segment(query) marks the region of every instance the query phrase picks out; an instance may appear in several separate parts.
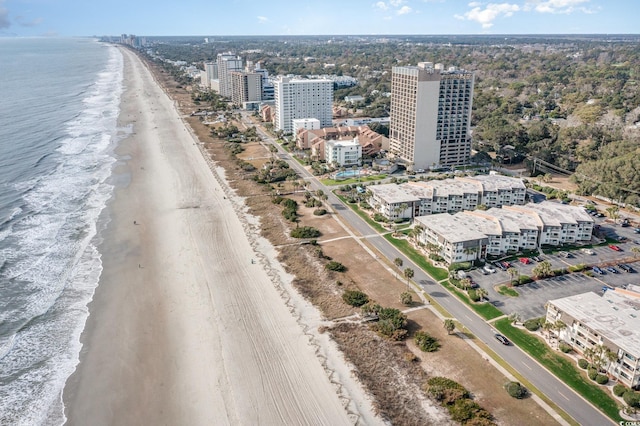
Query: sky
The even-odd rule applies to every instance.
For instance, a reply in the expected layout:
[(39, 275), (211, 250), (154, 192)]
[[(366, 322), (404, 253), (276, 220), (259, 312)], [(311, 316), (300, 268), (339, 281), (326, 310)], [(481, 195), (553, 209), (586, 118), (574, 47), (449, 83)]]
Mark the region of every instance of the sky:
[(640, 34), (640, 0), (509, 0), (477, 1), (445, 0), (173, 0), (0, 0), (0, 36), (77, 36), (134, 34), (142, 36), (217, 35), (275, 35), (422, 34), (428, 35), (451, 34)]

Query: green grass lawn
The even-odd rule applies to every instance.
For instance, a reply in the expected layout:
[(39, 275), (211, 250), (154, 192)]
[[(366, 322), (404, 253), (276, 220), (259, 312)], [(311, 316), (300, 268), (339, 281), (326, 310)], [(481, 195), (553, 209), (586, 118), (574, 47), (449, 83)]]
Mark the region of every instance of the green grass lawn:
[(432, 265), (423, 255), (418, 252), (404, 239), (396, 239), (390, 233), (383, 236), (416, 264), (430, 275), (435, 281), (440, 281), (448, 277), (448, 271), (442, 268), (438, 268)]
[(538, 338), (520, 329), (513, 327), (509, 318), (504, 318), (493, 323), (497, 329), (519, 347), (533, 357), (566, 384), (616, 422), (621, 421), (618, 404), (604, 388), (580, 374), (574, 362), (556, 353)]
[(512, 288), (507, 287), (506, 285), (501, 285), (497, 290), (498, 293), (506, 296), (513, 297), (518, 297), (519, 293), (515, 290)]
[(365, 212), (356, 204), (348, 203), (345, 197), (337, 193), (337, 191), (332, 191), (344, 204), (350, 208), (355, 212), (372, 227), (377, 231), (381, 233), (388, 232), (383, 226), (371, 219), (369, 215)]
[(472, 301), (465, 292), (451, 284), (449, 281), (441, 282), (441, 285), (454, 294), (462, 301), (469, 306), (484, 319), (489, 320), (500, 317), (504, 315), (504, 313), (490, 303), (476, 303)]
[(343, 185), (358, 183), (362, 183), (375, 181), (384, 179), (388, 176), (385, 174), (381, 174), (379, 175), (375, 175), (365, 176), (357, 178), (352, 178), (340, 180), (328, 179), (322, 179), (321, 181), (323, 184), (328, 186)]

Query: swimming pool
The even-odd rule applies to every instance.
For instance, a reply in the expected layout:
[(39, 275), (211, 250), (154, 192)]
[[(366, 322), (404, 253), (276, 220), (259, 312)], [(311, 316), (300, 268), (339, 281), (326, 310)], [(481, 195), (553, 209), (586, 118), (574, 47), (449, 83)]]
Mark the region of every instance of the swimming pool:
[(360, 174), (360, 169), (356, 170), (347, 170), (335, 173), (335, 178), (337, 179), (342, 179), (347, 178), (358, 177)]

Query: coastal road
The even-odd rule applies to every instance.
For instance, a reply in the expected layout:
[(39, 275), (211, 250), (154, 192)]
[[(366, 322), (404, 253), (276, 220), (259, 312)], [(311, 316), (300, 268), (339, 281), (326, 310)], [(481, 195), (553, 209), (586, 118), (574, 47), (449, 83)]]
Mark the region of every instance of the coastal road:
[(501, 345), (494, 337), (496, 330), (466, 305), (448, 292), (445, 288), (437, 283), (420, 268), (382, 237), (351, 209), (347, 207), (332, 193), (330, 189), (321, 183), (293, 158), (270, 136), (257, 126), (259, 135), (266, 141), (276, 146), (281, 158), (286, 160), (310, 185), (312, 190), (322, 189), (328, 197), (328, 204), (361, 236), (366, 236), (369, 243), (391, 262), (398, 257), (402, 259), (404, 267), (412, 268), (415, 273), (413, 279), (428, 294), (478, 338), (486, 344), (513, 368), (581, 425), (602, 425), (615, 423), (565, 384), (518, 347)]

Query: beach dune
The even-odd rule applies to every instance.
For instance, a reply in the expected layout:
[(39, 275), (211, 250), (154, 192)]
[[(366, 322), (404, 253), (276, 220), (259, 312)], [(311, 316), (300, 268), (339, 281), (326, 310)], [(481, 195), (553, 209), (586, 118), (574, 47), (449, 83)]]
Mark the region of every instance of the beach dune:
[(90, 309), (90, 315), (82, 339), (83, 346), (78, 367), (64, 390), (65, 412), (70, 425), (250, 425), (319, 424), (336, 425), (354, 423), (308, 340), (271, 280), (262, 262), (253, 262), (257, 257), (232, 202), (207, 164), (173, 104), (135, 54), (121, 48), (125, 61), (125, 89), (121, 105), (120, 126), (132, 125), (132, 134), (120, 143), (117, 152), (124, 159), (115, 171), (116, 193), (105, 214), (106, 230), (100, 247), (104, 269)]

